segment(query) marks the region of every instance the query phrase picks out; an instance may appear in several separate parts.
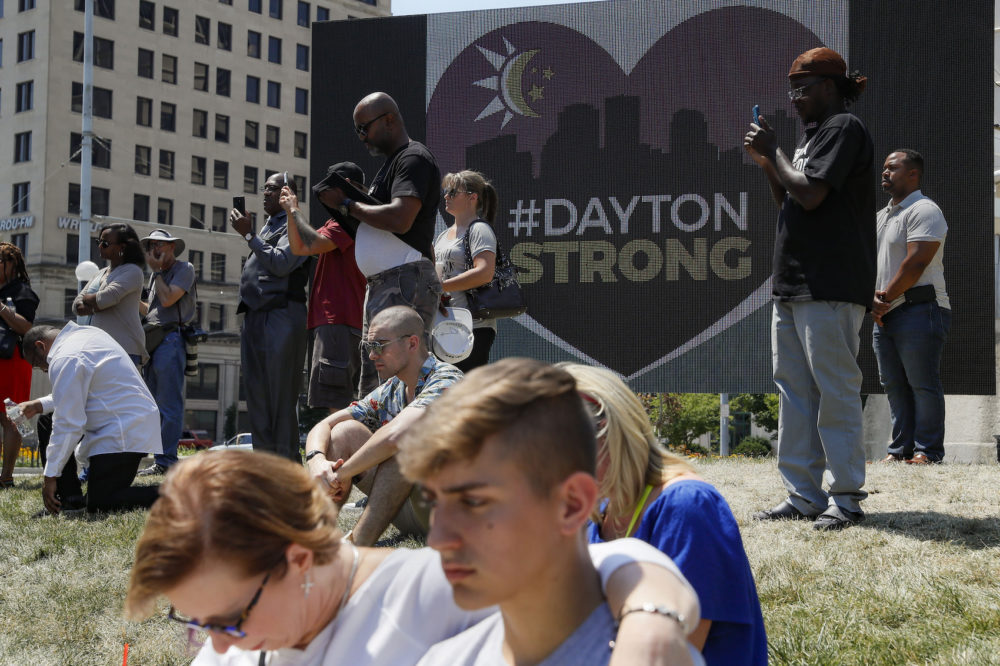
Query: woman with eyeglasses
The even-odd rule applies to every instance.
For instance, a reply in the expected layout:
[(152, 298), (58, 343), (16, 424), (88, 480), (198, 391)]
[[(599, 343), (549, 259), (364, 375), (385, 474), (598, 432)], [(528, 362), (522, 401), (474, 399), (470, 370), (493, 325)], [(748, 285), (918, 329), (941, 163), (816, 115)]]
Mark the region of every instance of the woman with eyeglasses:
[[(454, 217), (454, 224), (439, 235), (434, 244), (436, 266), (443, 290), (451, 296), (450, 306), (468, 308), (467, 291), (487, 284), (494, 278), (497, 243), (492, 227), (497, 207), (497, 194), (491, 183), (480, 172), (465, 170), (457, 173), (447, 173), (442, 184), (446, 211)], [(464, 372), (488, 363), (490, 350), (495, 339), (497, 327), (495, 319), (478, 319), (473, 322), (474, 345), (469, 356), (455, 365)]]
[[(32, 370), (31, 365), (21, 357), (20, 338), (31, 328), (40, 299), (31, 288), (23, 256), (19, 248), (11, 243), (0, 242), (0, 401), (10, 398), (15, 404), (29, 400)], [(5, 409), (0, 409), (0, 435), (2, 439), (2, 471), (0, 475), (0, 489), (14, 487), (13, 472), (23, 441), (15, 425), (7, 418)], [(12, 307), (6, 305), (9, 299)]]
[(91, 317), (90, 324), (103, 330), (118, 342), (137, 366), (141, 366), (148, 358), (139, 307), (144, 279), (145, 258), (136, 232), (130, 225), (122, 223), (105, 224), (100, 228), (99, 253), (107, 264), (73, 300), (73, 311), (78, 315)]
[[(453, 636), (496, 611), (496, 607), (470, 612), (457, 607), (436, 550), (362, 548), (342, 539), (336, 507), (303, 466), (266, 452), (206, 451), (182, 460), (170, 469), (138, 541), (125, 604), (126, 613), (138, 620), (151, 614), (161, 594), (169, 599), (168, 619), (192, 629), (205, 631), (209, 637), (193, 662), (194, 666), (307, 666), (323, 664), (349, 664), (353, 666), (404, 666), (416, 664), (431, 645)], [(634, 539), (590, 548), (607, 596), (629, 606), (667, 601), (658, 591), (677, 585), (669, 563), (661, 554)], [(622, 633), (617, 641), (628, 649), (657, 639)]]
[(636, 394), (611, 370), (564, 362), (560, 366), (575, 378), (578, 391), (594, 415), (598, 438), (597, 476), (602, 500), (600, 512), (587, 529), (592, 545), (630, 536), (654, 545), (673, 560), (693, 586), (701, 603), (701, 621), (688, 640), (701, 650), (708, 665), (766, 665), (768, 660), (765, 630), (756, 587), (735, 518), (724, 498), (714, 487), (700, 478), (686, 461), (668, 452), (655, 436), (647, 414)]

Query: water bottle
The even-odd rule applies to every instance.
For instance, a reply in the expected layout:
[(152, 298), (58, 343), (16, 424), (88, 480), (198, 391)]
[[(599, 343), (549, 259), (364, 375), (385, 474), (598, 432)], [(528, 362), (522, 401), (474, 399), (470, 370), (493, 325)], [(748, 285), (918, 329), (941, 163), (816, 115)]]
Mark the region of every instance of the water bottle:
[(28, 419), (24, 417), (20, 407), (9, 398), (5, 398), (4, 403), (8, 419), (16, 426), (22, 438), (27, 437), (32, 434), (33, 429)]

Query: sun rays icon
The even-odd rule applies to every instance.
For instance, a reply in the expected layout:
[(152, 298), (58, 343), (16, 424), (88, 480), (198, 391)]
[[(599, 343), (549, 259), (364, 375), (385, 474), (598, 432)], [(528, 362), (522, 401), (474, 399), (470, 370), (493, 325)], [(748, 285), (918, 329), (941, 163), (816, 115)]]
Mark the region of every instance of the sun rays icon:
[[(474, 120), (478, 121), (502, 111), (504, 115), (500, 128), (504, 128), (516, 114), (527, 117), (541, 117), (525, 99), (522, 80), (530, 62), (540, 49), (518, 51), (507, 39), (503, 38), (505, 54), (495, 52), (478, 45), (476, 47), (495, 69), (497, 74), (474, 82), (474, 85), (492, 90), (497, 93)], [(528, 95), (534, 102), (543, 98), (544, 86), (533, 85)], [(550, 80), (555, 73), (550, 68), (546, 68), (543, 74), (544, 80)]]

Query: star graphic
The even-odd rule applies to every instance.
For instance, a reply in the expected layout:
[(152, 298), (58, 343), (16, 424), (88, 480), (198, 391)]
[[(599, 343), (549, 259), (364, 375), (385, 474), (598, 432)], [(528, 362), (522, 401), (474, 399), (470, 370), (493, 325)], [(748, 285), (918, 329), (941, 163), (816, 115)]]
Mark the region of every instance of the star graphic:
[(543, 92), (544, 88), (537, 85), (532, 85), (529, 95), (532, 101), (536, 101), (543, 98)]
[(549, 65), (542, 73), (544, 80), (550, 80), (554, 77), (555, 73)]

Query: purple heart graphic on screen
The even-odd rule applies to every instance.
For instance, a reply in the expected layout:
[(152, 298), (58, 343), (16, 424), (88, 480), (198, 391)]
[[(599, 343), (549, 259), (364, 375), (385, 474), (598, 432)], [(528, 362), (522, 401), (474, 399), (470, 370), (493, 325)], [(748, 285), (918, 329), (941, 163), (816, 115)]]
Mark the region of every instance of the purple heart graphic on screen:
[(637, 373), (701, 341), (727, 319), (746, 315), (737, 311), (769, 280), (776, 211), (762, 174), (741, 148), (756, 103), (778, 134), (780, 145), (790, 151), (799, 128), (786, 95), (788, 66), (797, 55), (821, 42), (798, 22), (770, 10), (734, 7), (708, 11), (680, 23), (654, 43), (626, 74), (610, 54), (584, 34), (550, 22), (526, 22), (504, 26), (480, 37), (456, 57), (439, 80), (428, 106), (428, 141), (444, 173), (472, 167), (492, 179), (501, 200), (494, 227), (502, 247), (519, 267), (534, 327), (555, 342), (627, 374)]

